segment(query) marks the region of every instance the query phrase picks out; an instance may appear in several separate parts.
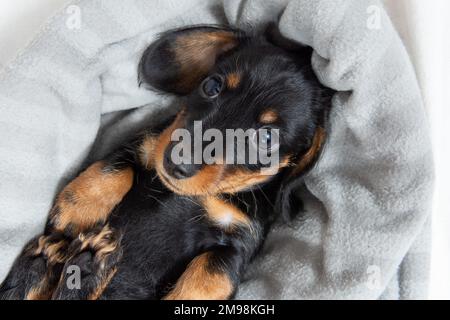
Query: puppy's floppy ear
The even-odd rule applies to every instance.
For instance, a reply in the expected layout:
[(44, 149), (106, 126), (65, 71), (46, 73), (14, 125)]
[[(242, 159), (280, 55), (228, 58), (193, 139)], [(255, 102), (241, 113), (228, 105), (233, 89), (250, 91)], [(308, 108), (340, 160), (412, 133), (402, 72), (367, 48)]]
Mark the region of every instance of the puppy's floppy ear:
[(296, 189), (304, 184), (303, 177), (314, 165), (317, 161), (321, 153), (326, 137), (326, 130), (321, 126), (317, 127), (311, 144), (307, 151), (297, 156), (294, 162), (294, 166), (288, 168), (283, 174), (283, 179), (276, 200), (276, 209), (286, 221), (290, 221), (301, 208), (301, 202), (299, 205), (298, 201), (293, 194)]
[(218, 57), (236, 48), (244, 40), (244, 35), (242, 31), (236, 30), (229, 28), (221, 28), (213, 26), (197, 26), (169, 31), (163, 34), (153, 43), (148, 47), (144, 53), (139, 66), (139, 80), (161, 91), (178, 95), (184, 95), (189, 93), (199, 85), (202, 80), (214, 66)]
[(280, 31), (278, 27), (275, 23), (270, 23), (267, 27), (264, 34), (267, 41), (276, 46), (282, 48), (287, 51), (295, 55), (297, 59), (302, 63), (310, 63), (311, 58), (313, 50), (311, 47), (302, 44), (289, 39), (283, 36)]

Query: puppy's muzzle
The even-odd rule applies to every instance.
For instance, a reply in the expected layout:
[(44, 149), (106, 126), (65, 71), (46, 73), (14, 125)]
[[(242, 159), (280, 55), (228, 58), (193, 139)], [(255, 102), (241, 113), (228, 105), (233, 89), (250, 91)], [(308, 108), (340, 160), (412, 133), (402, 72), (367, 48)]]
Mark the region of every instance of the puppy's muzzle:
[(201, 170), (202, 166), (201, 164), (194, 164), (192, 159), (177, 159), (184, 161), (180, 164), (179, 161), (176, 164), (173, 154), (173, 148), (174, 144), (172, 142), (165, 150), (163, 166), (167, 173), (172, 177), (180, 180), (189, 178), (194, 176)]

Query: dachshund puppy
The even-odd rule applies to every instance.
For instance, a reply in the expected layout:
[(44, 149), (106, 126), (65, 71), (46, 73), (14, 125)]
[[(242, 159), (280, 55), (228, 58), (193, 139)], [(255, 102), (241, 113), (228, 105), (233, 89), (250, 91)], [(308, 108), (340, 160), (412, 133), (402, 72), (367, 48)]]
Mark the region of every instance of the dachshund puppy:
[[(44, 233), (28, 242), (0, 289), (0, 298), (6, 299), (229, 299), (233, 297), (247, 267), (260, 248), (271, 225), (278, 216), (290, 217), (296, 206), (292, 191), (303, 182), (301, 178), (316, 162), (326, 138), (326, 119), (330, 108), (332, 92), (319, 83), (311, 69), (311, 48), (287, 46), (266, 35), (250, 36), (239, 30), (214, 26), (195, 26), (165, 32), (144, 52), (139, 68), (140, 82), (161, 93), (175, 96), (180, 110), (174, 119), (158, 128), (151, 128), (104, 159), (89, 166), (60, 192), (49, 215)], [(201, 121), (204, 130), (213, 129), (225, 135), (228, 129), (267, 129), (257, 137), (271, 147), (269, 153), (277, 152), (280, 159), (276, 169), (258, 160), (254, 163), (219, 161), (212, 162), (174, 161), (172, 156), (176, 145), (172, 134), (179, 128), (193, 134), (196, 121)], [(216, 160), (224, 160), (224, 152), (214, 152), (210, 155)], [(278, 133), (277, 145), (271, 145), (275, 128)], [(233, 155), (238, 157), (239, 149)]]

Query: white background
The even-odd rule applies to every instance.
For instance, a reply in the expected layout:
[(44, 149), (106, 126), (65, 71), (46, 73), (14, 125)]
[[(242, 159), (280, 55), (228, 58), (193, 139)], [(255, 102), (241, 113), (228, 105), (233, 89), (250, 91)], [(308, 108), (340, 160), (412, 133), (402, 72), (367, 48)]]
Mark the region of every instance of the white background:
[[(450, 142), (450, 0), (384, 0), (385, 4), (405, 43), (414, 63), (422, 89), (431, 124), (436, 168), (436, 186), (433, 209), (433, 238), (430, 294), (430, 298), (437, 299), (450, 299)], [(32, 39), (46, 19), (64, 7), (71, 0), (0, 0), (0, 67), (7, 64)]]

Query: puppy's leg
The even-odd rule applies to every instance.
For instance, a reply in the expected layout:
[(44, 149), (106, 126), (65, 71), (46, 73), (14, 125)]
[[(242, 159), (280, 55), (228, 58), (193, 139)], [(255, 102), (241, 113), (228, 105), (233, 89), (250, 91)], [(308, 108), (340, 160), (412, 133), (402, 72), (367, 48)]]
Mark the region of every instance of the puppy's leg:
[(50, 214), (48, 229), (52, 232), (59, 232), (75, 236), (98, 225), (104, 224), (107, 220), (109, 215), (116, 205), (120, 203), (123, 198), (132, 186), (134, 173), (132, 167), (117, 168), (112, 164), (105, 161), (100, 161), (92, 165), (64, 188), (58, 197), (54, 206)]
[(219, 300), (230, 299), (234, 294), (240, 281), (241, 275), (251, 258), (259, 247), (262, 241), (261, 235), (259, 231), (261, 226), (256, 220), (252, 220), (243, 212), (231, 204), (220, 199), (214, 198), (207, 198), (202, 200), (209, 219), (220, 228), (222, 229), (227, 238), (228, 245), (218, 245), (211, 251), (201, 254), (193, 260), (179, 279), (174, 287), (164, 299), (169, 300)]
[(25, 247), (22, 253), (16, 260), (11, 271), (4, 282), (0, 287), (0, 300), (5, 299), (11, 300), (26, 299), (40, 300), (45, 299), (50, 299), (54, 287), (58, 282), (61, 269), (63, 265), (62, 263), (66, 257), (67, 242), (58, 234), (54, 234), (48, 236), (42, 235), (31, 240)]
[[(95, 300), (100, 298), (117, 271), (116, 266), (122, 256), (122, 252), (120, 244), (121, 236), (120, 231), (111, 229), (108, 224), (104, 224), (113, 208), (121, 201), (125, 193), (129, 191), (132, 181), (132, 172), (126, 172), (132, 168), (127, 166), (127, 162), (134, 167), (139, 166), (148, 170), (153, 167), (153, 152), (157, 139), (156, 135), (145, 134), (133, 144), (109, 158), (109, 164), (104, 170), (108, 173), (115, 174), (116, 181), (112, 182), (113, 186), (122, 182), (118, 192), (114, 189), (106, 194), (111, 198), (111, 193), (118, 196), (109, 199), (114, 202), (103, 207), (104, 213), (91, 221), (77, 215), (76, 219), (80, 219), (82, 223), (74, 224), (74, 218), (68, 219), (69, 223), (58, 224), (61, 220), (55, 222), (56, 227), (73, 232), (74, 228), (78, 236), (70, 246), (67, 260), (62, 271), (60, 280), (51, 299), (68, 300)], [(99, 199), (93, 199), (91, 203), (97, 203)], [(87, 220), (88, 224), (84, 225)]]
[(129, 148), (113, 154), (105, 160), (95, 163), (89, 167), (63, 189), (57, 197), (50, 214), (46, 229), (43, 235), (32, 240), (17, 259), (7, 278), (0, 287), (0, 299), (49, 299), (52, 295), (60, 276), (61, 271), (68, 257), (67, 249), (73, 239), (77, 238), (80, 233), (86, 233), (95, 227), (104, 225), (115, 206), (120, 203), (123, 198), (132, 186), (134, 177), (133, 165), (135, 159), (130, 155)]
[(240, 274), (246, 260), (239, 251), (232, 247), (221, 247), (216, 250), (204, 253), (193, 260), (179, 279), (174, 287), (163, 300), (223, 300), (230, 299), (234, 294), (239, 282)]

